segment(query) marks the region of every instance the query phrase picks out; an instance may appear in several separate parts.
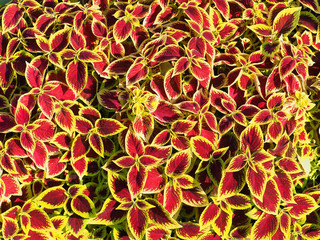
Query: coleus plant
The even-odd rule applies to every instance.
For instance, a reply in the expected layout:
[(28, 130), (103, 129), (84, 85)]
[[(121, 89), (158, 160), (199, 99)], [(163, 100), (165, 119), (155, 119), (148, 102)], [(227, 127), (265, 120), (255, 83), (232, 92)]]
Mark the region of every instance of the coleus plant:
[(319, 65), (320, 53), (319, 2), (312, 0), (287, 1), (167, 0), (118, 1), (100, 0), (81, 1), (55, 0), (13, 0), (1, 8), (0, 51), (0, 239), (113, 239), (117, 240), (198, 239), (202, 240), (221, 239), (320, 239), (319, 209), (320, 197), (319, 183), (320, 131), (320, 92)]

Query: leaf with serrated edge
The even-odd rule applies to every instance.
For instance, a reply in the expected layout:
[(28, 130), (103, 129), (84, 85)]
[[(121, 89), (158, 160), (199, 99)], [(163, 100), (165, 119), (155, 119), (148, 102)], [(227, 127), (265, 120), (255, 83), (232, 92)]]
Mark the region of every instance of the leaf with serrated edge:
[(146, 212), (141, 210), (136, 206), (134, 206), (128, 211), (127, 218), (128, 226), (131, 232), (136, 239), (142, 239), (142, 238), (144, 235), (147, 227), (148, 219), (147, 214)]
[(110, 136), (117, 134), (124, 130), (126, 127), (118, 121), (113, 119), (105, 118), (101, 118), (103, 119), (100, 119), (95, 122), (95, 126), (97, 129), (97, 133), (101, 136), (103, 137)]
[(295, 204), (288, 204), (288, 211), (291, 216), (292, 217), (298, 219), (299, 219), (309, 214), (315, 210), (319, 207), (318, 205), (313, 198), (305, 194), (296, 194), (294, 197)]
[(270, 214), (264, 213), (262, 213), (262, 214), (258, 220), (257, 220), (253, 226), (252, 231), (252, 235), (254, 239), (258, 240), (262, 240), (271, 239), (272, 236), (276, 231), (278, 227), (279, 222), (278, 217)]
[(164, 208), (162, 204), (161, 204), (157, 201), (153, 199), (147, 199), (146, 201), (153, 206), (152, 208), (148, 209), (148, 216), (150, 221), (157, 226), (165, 227), (167, 229), (172, 229), (179, 228), (180, 226), (170, 215), (168, 211)]
[(255, 171), (253, 168), (249, 167), (247, 171), (246, 177), (246, 181), (250, 190), (250, 191), (254, 196), (260, 200), (262, 200), (265, 188), (267, 184), (267, 175), (262, 166), (258, 165), (255, 165)]
[(164, 190), (164, 202), (163, 204), (165, 208), (171, 215), (171, 216), (175, 214), (177, 212), (181, 205), (182, 196), (182, 192), (180, 188), (169, 183), (167, 183)]
[(241, 210), (250, 208), (251, 206), (251, 202), (249, 197), (243, 194), (239, 193), (239, 194), (233, 196), (225, 199), (225, 202), (233, 209), (237, 209)]
[(189, 189), (182, 189), (182, 202), (189, 206), (196, 207), (203, 207), (207, 205), (208, 204), (208, 200), (207, 196), (203, 190), (200, 186), (196, 186), (196, 187)]
[(71, 203), (71, 207), (74, 213), (84, 218), (88, 218), (95, 217), (96, 215), (95, 210), (95, 206), (91, 199), (87, 196), (82, 194), (80, 194), (78, 195), (72, 199)]
[(229, 197), (234, 195), (240, 192), (244, 186), (246, 182), (245, 179), (245, 170), (241, 170), (237, 172), (224, 172), (221, 179), (218, 189), (218, 195), (221, 199)]
[(11, 237), (14, 237), (19, 231), (19, 227), (17, 221), (14, 219), (9, 218), (5, 217), (3, 218), (2, 227), (2, 233), (4, 238), (7, 239), (11, 239)]
[(64, 130), (71, 135), (75, 128), (76, 124), (76, 120), (74, 114), (71, 109), (64, 107), (62, 107), (55, 115), (55, 120), (59, 126), (60, 127)]
[(24, 10), (24, 8), (20, 8), (18, 4), (9, 4), (11, 5), (7, 5), (3, 13), (2, 14), (2, 22), (3, 30), (4, 32), (8, 31), (12, 29), (18, 25), (20, 21), (23, 16)]
[(214, 230), (217, 234), (221, 236), (221, 235), (226, 237), (228, 234), (230, 230), (232, 223), (232, 212), (229, 206), (227, 209), (221, 209), (221, 210), (217, 218), (213, 221), (212, 226)]
[(278, 13), (276, 17), (273, 22), (273, 33), (275, 33), (279, 38), (281, 34), (282, 35), (286, 36), (287, 35), (294, 29), (295, 29), (298, 23), (300, 15), (301, 7), (297, 7), (293, 8), (287, 8)]
[(276, 184), (274, 180), (272, 179), (270, 179), (267, 183), (266, 187), (264, 191), (262, 201), (259, 200), (255, 198), (253, 198), (253, 201), (256, 205), (258, 207), (263, 211), (269, 214), (272, 214), (277, 215), (280, 207), (280, 201), (281, 199), (280, 194), (276, 186)]
[(259, 125), (254, 124), (250, 124), (244, 131), (243, 130), (240, 136), (241, 147), (243, 152), (245, 152), (247, 148), (249, 149), (251, 153), (258, 151), (262, 149), (264, 144), (263, 135), (262, 131)]
[(75, 95), (79, 95), (81, 91), (85, 88), (87, 81), (88, 76), (88, 72), (87, 65), (84, 63), (80, 61), (71, 61), (67, 68), (66, 75), (66, 80), (68, 85), (72, 90), (75, 94)]
[(170, 176), (178, 176), (184, 174), (188, 169), (191, 163), (191, 154), (189, 150), (187, 149), (188, 150), (181, 151), (177, 153), (175, 153), (168, 161), (165, 170), (166, 174)]
[(200, 136), (196, 136), (196, 137), (191, 138), (190, 143), (192, 151), (196, 156), (202, 160), (207, 161), (210, 159), (212, 154), (214, 150), (214, 146), (210, 141), (205, 138)]
[(40, 205), (46, 208), (51, 209), (60, 208), (64, 206), (67, 201), (68, 197), (64, 188), (60, 187), (53, 187), (55, 188), (50, 188), (43, 192), (37, 197), (37, 201), (38, 201)]
[(203, 211), (200, 217), (199, 223), (200, 225), (200, 229), (204, 229), (208, 226), (212, 224), (212, 223), (219, 215), (221, 210), (220, 209), (215, 203), (210, 203)]
[(87, 224), (100, 224), (108, 226), (117, 224), (125, 220), (126, 215), (126, 211), (120, 210), (116, 208), (120, 205), (116, 200), (109, 198), (104, 202), (104, 203), (100, 211), (98, 212), (96, 217), (89, 220)]
[(147, 177), (147, 172), (145, 167), (141, 165), (132, 165), (134, 166), (130, 167), (127, 178), (128, 180), (128, 187), (131, 194), (133, 198), (137, 196), (142, 190), (145, 184)]

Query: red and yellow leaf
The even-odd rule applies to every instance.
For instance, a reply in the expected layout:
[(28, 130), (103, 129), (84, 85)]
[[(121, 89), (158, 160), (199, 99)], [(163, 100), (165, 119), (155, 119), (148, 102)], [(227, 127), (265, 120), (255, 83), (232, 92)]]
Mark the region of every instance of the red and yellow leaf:
[(281, 158), (278, 163), (279, 168), (290, 174), (292, 174), (297, 173), (302, 171), (301, 167), (299, 166), (298, 162), (291, 158), (285, 157), (283, 158)]
[(62, 107), (56, 112), (55, 116), (55, 120), (59, 127), (60, 127), (64, 130), (71, 135), (75, 128), (76, 124), (76, 119), (71, 109), (66, 107)]
[(19, 227), (17, 221), (14, 219), (6, 217), (3, 218), (2, 227), (2, 233), (4, 238), (6, 239), (10, 239), (16, 235), (19, 231)]
[(2, 15), (2, 21), (3, 31), (6, 32), (12, 29), (17, 26), (23, 16), (24, 10), (24, 9), (19, 7), (18, 4), (16, 4), (12, 3), (7, 6), (6, 7)]
[(294, 199), (295, 203), (289, 204), (288, 205), (288, 211), (291, 216), (292, 217), (298, 219), (299, 219), (309, 214), (319, 207), (318, 206), (318, 205), (312, 197), (305, 194), (296, 194), (294, 197)]
[(252, 231), (252, 235), (254, 239), (261, 240), (271, 239), (271, 238), (278, 228), (279, 222), (279, 220), (277, 216), (265, 213), (262, 213), (262, 214), (258, 220), (257, 220), (253, 226)]
[(30, 112), (28, 108), (23, 104), (18, 104), (18, 105), (15, 112), (15, 119), (17, 124), (22, 125), (27, 125), (29, 123), (30, 117)]
[(83, 62), (93, 63), (94, 62), (98, 62), (102, 61), (102, 60), (98, 53), (95, 52), (90, 50), (89, 50), (84, 49), (80, 51), (78, 55), (78, 59)]
[(157, 201), (153, 199), (150, 198), (146, 200), (149, 204), (153, 205), (153, 207), (147, 210), (148, 214), (148, 217), (151, 222), (157, 226), (162, 227), (163, 227), (166, 229), (174, 229), (179, 227), (180, 226), (177, 222), (177, 221), (172, 218), (167, 210)]
[(22, 188), (17, 178), (10, 176), (12, 175), (7, 174), (3, 174), (0, 178), (0, 185), (4, 184), (3, 185), (2, 189), (0, 192), (1, 196), (6, 198), (10, 198), (12, 196), (21, 196), (22, 194)]
[(77, 135), (74, 139), (71, 148), (71, 153), (72, 157), (75, 161), (81, 158), (85, 157), (86, 154), (89, 150), (89, 144), (85, 138), (86, 137), (80, 136), (82, 135)]
[[(212, 226), (214, 230), (218, 235), (222, 236), (227, 237), (231, 228), (232, 222), (232, 212), (229, 206), (227, 204), (225, 208), (221, 208), (221, 210), (218, 216), (213, 222)], [(224, 204), (223, 202), (222, 205)]]
[(265, 24), (254, 24), (256, 25), (252, 25), (248, 26), (249, 29), (258, 35), (266, 37), (270, 36), (272, 34), (272, 30), (271, 27)]
[(136, 160), (132, 157), (130, 156), (125, 156), (121, 157), (115, 160), (114, 162), (119, 166), (123, 168), (128, 168), (134, 165), (135, 161)]
[(126, 135), (125, 141), (125, 145), (126, 151), (129, 155), (135, 158), (144, 154), (145, 151), (143, 142), (142, 141), (135, 133), (129, 130)]
[(94, 203), (92, 201), (88, 196), (81, 194), (78, 195), (72, 199), (71, 203), (71, 207), (74, 213), (83, 218), (91, 218), (96, 216), (95, 207)]
[(255, 165), (254, 166), (255, 170), (251, 167), (248, 168), (246, 176), (246, 181), (250, 190), (250, 191), (257, 199), (261, 200), (263, 199), (263, 195), (267, 184), (267, 175), (263, 167), (258, 164), (257, 164)]
[(6, 62), (4, 61), (0, 63), (0, 85), (1, 89), (5, 90), (8, 89), (14, 78), (14, 71), (10, 62)]
[(184, 55), (184, 51), (183, 50), (180, 46), (174, 44), (166, 46), (163, 48), (154, 56), (153, 61), (157, 62), (158, 63), (170, 61), (179, 59), (181, 57)]
[(229, 20), (230, 11), (230, 7), (227, 0), (214, 0), (214, 2), (216, 6), (219, 11), (223, 16), (226, 20)]
[(280, 76), (282, 79), (289, 75), (292, 72), (296, 66), (296, 61), (290, 56), (285, 56), (285, 57), (281, 59), (279, 66), (279, 70)]
[(142, 190), (145, 184), (147, 177), (147, 172), (145, 167), (141, 165), (133, 165), (129, 170), (127, 178), (128, 180), (128, 187), (131, 194), (133, 198), (137, 196)]
[(72, 90), (75, 94), (75, 95), (79, 95), (81, 91), (85, 88), (87, 82), (88, 74), (87, 65), (84, 63), (80, 61), (73, 61), (68, 65), (66, 73), (66, 80), (68, 85)]
[(100, 136), (105, 137), (114, 135), (119, 133), (125, 129), (126, 127), (118, 121), (113, 119), (107, 118), (103, 118), (98, 120), (95, 122), (95, 127), (97, 128), (97, 132)]
[(182, 80), (180, 75), (173, 75), (173, 69), (170, 69), (166, 74), (164, 80), (164, 89), (168, 98), (171, 99), (175, 99), (179, 97), (181, 95), (182, 91)]
[(161, 174), (163, 174), (163, 170), (160, 170), (156, 167), (152, 167), (154, 168), (147, 169), (147, 179), (144, 187), (142, 193), (157, 193), (165, 189), (166, 179), (164, 175)]
[(138, 63), (132, 64), (128, 70), (127, 74), (126, 75), (126, 82), (128, 86), (132, 85), (147, 77), (149, 70), (147, 66), (144, 63), (140, 62)]
[(276, 184), (274, 180), (272, 179), (270, 179), (267, 183), (264, 191), (262, 201), (259, 200), (255, 198), (253, 198), (254, 203), (263, 211), (269, 214), (273, 214), (277, 216), (280, 205), (280, 203), (281, 197), (280, 199), (280, 194), (276, 186)]
[(278, 13), (276, 17), (273, 22), (273, 33), (274, 33), (279, 37), (282, 35), (286, 36), (287, 35), (294, 29), (295, 29), (298, 23), (301, 9), (301, 7), (297, 7), (293, 8), (287, 8)]
[(74, 170), (80, 179), (81, 180), (83, 176), (87, 173), (88, 167), (88, 159), (87, 161), (86, 157), (82, 157), (76, 160), (73, 160), (72, 158), (71, 164)]
[(49, 154), (45, 144), (42, 142), (38, 140), (35, 140), (35, 147), (33, 151), (34, 152), (31, 152), (29, 156), (33, 160), (37, 167), (41, 169), (45, 169), (46, 166), (49, 158)]
[(64, 188), (60, 187), (52, 187), (54, 188), (50, 188), (40, 194), (37, 198), (37, 200), (41, 206), (42, 206), (49, 209), (61, 208), (62, 207), (66, 204), (68, 197)]
[(100, 211), (98, 212), (96, 217), (89, 220), (89, 224), (100, 224), (108, 226), (111, 225), (115, 225), (125, 220), (127, 212), (122, 210), (118, 210), (117, 208), (120, 204), (115, 200), (108, 198), (104, 203)]
[(207, 196), (203, 190), (200, 186), (198, 186), (193, 188), (187, 189), (182, 189), (182, 202), (187, 205), (189, 206), (196, 207), (203, 207), (207, 205), (208, 203), (208, 201)]
[(236, 209), (241, 210), (247, 209), (251, 207), (251, 201), (249, 197), (243, 194), (240, 193), (238, 194), (225, 199), (225, 203), (229, 205), (232, 209)]
[(254, 117), (252, 120), (253, 123), (260, 124), (266, 124), (271, 122), (272, 118), (272, 116), (270, 110), (266, 109), (259, 111)]
[(201, 136), (198, 136), (191, 138), (190, 143), (191, 148), (193, 153), (199, 158), (202, 160), (207, 161), (211, 158), (215, 147), (214, 146), (210, 141), (205, 138)]
[(163, 228), (156, 226), (152, 226), (147, 229), (146, 236), (146, 240), (160, 240), (165, 239), (169, 234), (170, 236), (170, 231), (165, 228)]
[(101, 138), (98, 134), (95, 133), (91, 133), (93, 134), (90, 134), (89, 139), (89, 143), (91, 147), (99, 156), (104, 157), (104, 146), (103, 142)]
[(86, 46), (86, 42), (85, 37), (81, 33), (76, 31), (72, 31), (70, 35), (70, 43), (73, 48), (77, 51), (80, 49), (84, 48)]
[(132, 25), (133, 24), (129, 21), (124, 20), (126, 19), (121, 19), (116, 22), (113, 29), (113, 36), (117, 43), (118, 42), (122, 42), (126, 40), (129, 36), (133, 28)]
[(312, 240), (316, 240), (320, 238), (320, 227), (318, 225), (314, 224), (306, 224), (302, 227), (301, 232), (302, 230), (301, 235), (304, 239)]
[(193, 76), (200, 81), (209, 81), (210, 79), (211, 68), (209, 64), (206, 61), (202, 60), (197, 60), (193, 59), (189, 69)]
[(214, 220), (219, 216), (221, 209), (214, 203), (210, 203), (203, 211), (201, 214), (199, 221), (200, 227), (200, 229), (204, 229), (213, 223)]
[(135, 133), (145, 141), (149, 139), (151, 135), (154, 128), (154, 119), (150, 113), (145, 113), (142, 115), (137, 115), (134, 120), (133, 123), (133, 129)]
[(245, 152), (247, 148), (249, 149), (251, 153), (256, 152), (262, 149), (264, 144), (263, 135), (262, 131), (259, 125), (254, 124), (250, 124), (244, 131), (243, 130), (240, 136), (240, 140), (242, 151)]
[(245, 179), (245, 172), (246, 171), (243, 170), (236, 172), (224, 172), (218, 187), (218, 194), (219, 198), (224, 199), (222, 198), (227, 198), (236, 194), (240, 192), (244, 186), (246, 182)]
[(181, 151), (174, 154), (168, 161), (166, 166), (165, 171), (168, 176), (178, 176), (183, 174), (187, 171), (190, 166), (191, 162), (191, 153), (188, 148), (187, 150)]
[(49, 39), (50, 45), (50, 47), (53, 52), (60, 52), (63, 50), (68, 46), (69, 42), (69, 37), (70, 29), (68, 28), (67, 28), (60, 30), (55, 32), (55, 33), (50, 36), (50, 41)]
[(51, 217), (50, 219), (53, 224), (53, 225), (56, 230), (60, 230), (61, 231), (66, 225), (68, 221), (68, 218), (65, 216), (53, 216), (55, 217)]
[(145, 211), (141, 210), (136, 206), (134, 206), (128, 211), (127, 218), (128, 226), (135, 239), (142, 239), (145, 233), (147, 227), (148, 221), (147, 213)]
[(185, 222), (187, 223), (183, 223), (182, 228), (177, 229), (176, 232), (178, 238), (179, 236), (179, 239), (188, 239), (193, 240), (198, 239), (197, 237), (203, 232), (200, 230), (200, 226), (196, 223), (190, 222)]
[(123, 176), (119, 174), (109, 171), (108, 176), (108, 183), (110, 191), (113, 197), (118, 201), (122, 203), (124, 202), (125, 203), (131, 202), (131, 196), (128, 188), (127, 183), (126, 177)]
[(39, 119), (35, 121), (32, 123), (40, 126), (33, 130), (34, 137), (40, 141), (45, 142), (47, 142), (51, 140), (54, 136), (56, 131), (56, 127), (55, 124), (48, 120), (44, 119)]
[(28, 211), (28, 216), (30, 220), (30, 228), (36, 231), (44, 231), (53, 228), (53, 225), (49, 217), (45, 211), (40, 209), (33, 209), (35, 210)]
[(227, 168), (226, 167), (226, 171), (231, 172), (233, 172), (241, 170), (246, 164), (246, 159), (247, 159), (245, 155), (241, 154), (241, 155), (236, 156), (233, 158), (231, 160)]
[(174, 67), (172, 74), (172, 76), (174, 76), (180, 74), (184, 72), (189, 68), (191, 63), (190, 62), (186, 57), (182, 57), (178, 59), (175, 64)]
[(67, 229), (70, 230), (71, 233), (77, 236), (78, 236), (81, 231), (84, 230), (85, 226), (84, 219), (81, 217), (75, 214), (72, 214), (68, 219), (67, 225)]
[(279, 170), (281, 171), (276, 171), (275, 174), (273, 178), (275, 181), (277, 187), (281, 196), (281, 199), (285, 202), (290, 202), (290, 203), (294, 202), (293, 197), (293, 183), (291, 178), (289, 174), (284, 171), (283, 171)]
[(0, 126), (0, 133), (2, 133), (6, 132), (16, 125), (15, 119), (9, 114), (7, 113), (0, 113), (0, 121), (2, 124)]
[(163, 204), (165, 208), (171, 215), (172, 216), (178, 211), (181, 205), (182, 201), (182, 192), (180, 188), (174, 185), (172, 185), (169, 183), (167, 183), (164, 190), (164, 202)]
[(27, 82), (31, 88), (40, 88), (42, 85), (43, 81), (43, 77), (41, 73), (38, 68), (31, 64), (27, 63), (26, 64), (26, 68), (25, 75)]

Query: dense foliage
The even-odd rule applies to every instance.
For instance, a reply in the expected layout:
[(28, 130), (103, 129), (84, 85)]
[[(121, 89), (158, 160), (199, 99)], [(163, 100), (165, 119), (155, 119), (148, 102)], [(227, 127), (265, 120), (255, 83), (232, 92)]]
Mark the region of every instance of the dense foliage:
[(278, 0), (255, 1), (251, 0), (159, 0), (121, 1), (97, 0), (77, 2), (64, 0), (13, 0), (1, 9), (0, 50), (0, 239), (122, 239), (198, 239), (202, 240), (235, 239), (320, 239), (320, 229), (318, 177), (320, 149), (319, 145), (320, 53), (319, 2), (315, 0), (286, 1)]

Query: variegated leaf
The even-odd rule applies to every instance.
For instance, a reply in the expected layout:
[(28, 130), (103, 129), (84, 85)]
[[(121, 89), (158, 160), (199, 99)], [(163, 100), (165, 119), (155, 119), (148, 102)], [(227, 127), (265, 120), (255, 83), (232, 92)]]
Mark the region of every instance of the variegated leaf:
[(94, 203), (92, 201), (88, 196), (81, 194), (78, 195), (72, 199), (71, 203), (71, 207), (74, 213), (84, 218), (91, 218), (96, 216), (95, 207)]
[(37, 200), (41, 206), (51, 209), (60, 208), (64, 206), (67, 201), (68, 197), (64, 188), (60, 187), (53, 187), (55, 188), (50, 188), (43, 192), (37, 197)]
[(262, 213), (262, 214), (258, 220), (257, 220), (253, 226), (252, 231), (253, 238), (258, 240), (271, 239), (271, 238), (276, 231), (278, 227), (279, 224), (279, 220), (277, 216), (265, 213)]
[(108, 198), (104, 203), (100, 211), (98, 212), (96, 217), (89, 220), (88, 224), (100, 224), (108, 226), (117, 224), (125, 220), (126, 215), (126, 211), (120, 210), (116, 208), (121, 204), (115, 200)]
[(295, 29), (298, 23), (300, 15), (301, 7), (297, 7), (293, 8), (287, 8), (278, 13), (276, 17), (273, 22), (273, 33), (274, 33), (279, 37), (282, 35), (286, 36), (287, 35), (294, 29)]
[(142, 239), (145, 234), (146, 228), (147, 228), (148, 220), (147, 214), (145, 211), (141, 210), (136, 206), (133, 206), (129, 211), (127, 215), (127, 218), (128, 226), (131, 232), (136, 239)]
[(196, 156), (202, 160), (207, 161), (211, 158), (214, 150), (214, 146), (210, 141), (203, 137), (199, 136), (191, 138), (191, 139), (190, 143), (192, 151)]
[(68, 86), (72, 89), (75, 94), (75, 95), (79, 95), (81, 91), (85, 88), (87, 82), (88, 74), (87, 65), (84, 63), (80, 61), (73, 61), (68, 65), (66, 73), (66, 78)]
[(191, 154), (188, 148), (187, 150), (181, 151), (177, 153), (174, 154), (168, 161), (166, 166), (165, 171), (168, 176), (178, 176), (183, 174), (187, 171), (190, 166), (191, 162)]
[(299, 219), (309, 214), (319, 207), (318, 206), (318, 205), (313, 198), (305, 194), (297, 194), (294, 196), (294, 200), (295, 202), (296, 203), (288, 204), (288, 211), (291, 216), (292, 217), (298, 219)]

